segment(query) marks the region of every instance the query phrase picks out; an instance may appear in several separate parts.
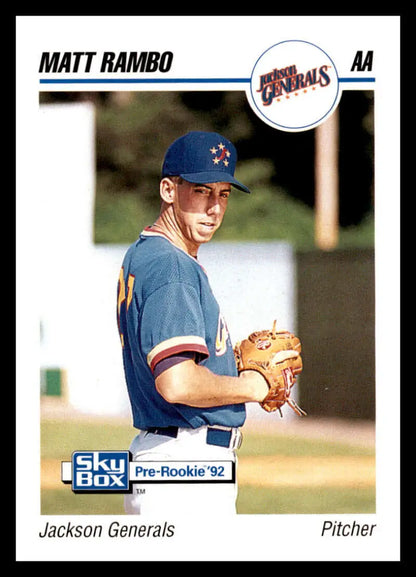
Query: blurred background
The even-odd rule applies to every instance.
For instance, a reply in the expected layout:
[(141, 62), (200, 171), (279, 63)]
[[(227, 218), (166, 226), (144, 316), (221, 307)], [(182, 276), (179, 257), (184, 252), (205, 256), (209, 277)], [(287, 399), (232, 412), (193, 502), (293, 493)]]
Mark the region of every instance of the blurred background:
[[(59, 460), (68, 460), (75, 449), (126, 449), (134, 432), (131, 427), (115, 318), (115, 301), (118, 273), (125, 250), (158, 215), (160, 170), (165, 150), (174, 139), (190, 130), (211, 130), (221, 133), (235, 143), (239, 155), (236, 176), (253, 190), (253, 195), (233, 194), (222, 226), (211, 243), (201, 249), (200, 261), (206, 267), (234, 340), (273, 321), (298, 333), (303, 345), (304, 370), (296, 386), (296, 399), (309, 416), (301, 420), (285, 410), (284, 419), (250, 407), (241, 459), (240, 512), (373, 512), (375, 506), (374, 441), (375, 419), (375, 336), (373, 132), (373, 92), (345, 90), (332, 124), (331, 171), (336, 173), (335, 208), (329, 242), (322, 242), (317, 217), (319, 164), (325, 164), (325, 150), (318, 153), (319, 128), (299, 133), (281, 132), (265, 124), (252, 113), (244, 92), (40, 92), (40, 174), (44, 176), (40, 195), (41, 287), (41, 361), (43, 513), (91, 512), (92, 501), (70, 493), (68, 488), (59, 486)], [(93, 499), (98, 512), (117, 512), (120, 506), (100, 497), (101, 505)], [(359, 323), (362, 342), (356, 341), (356, 328)], [(54, 290), (48, 290), (51, 274), (54, 278)]]
[[(283, 132), (270, 127), (254, 115), (243, 92), (154, 92), (40, 92), (40, 104), (90, 103), (94, 106), (96, 122), (96, 188), (94, 238), (95, 243), (130, 243), (140, 229), (153, 219), (159, 208), (158, 182), (165, 150), (176, 137), (190, 130), (210, 130), (225, 134), (237, 147), (239, 159), (237, 170), (240, 178), (257, 192), (249, 199), (241, 199), (228, 211), (226, 225), (216, 234), (216, 240), (237, 240), (284, 239), (300, 250), (314, 250), (315, 162), (315, 129), (296, 133)], [(337, 248), (373, 248), (373, 124), (373, 91), (344, 90), (339, 106), (339, 213), (340, 235)]]

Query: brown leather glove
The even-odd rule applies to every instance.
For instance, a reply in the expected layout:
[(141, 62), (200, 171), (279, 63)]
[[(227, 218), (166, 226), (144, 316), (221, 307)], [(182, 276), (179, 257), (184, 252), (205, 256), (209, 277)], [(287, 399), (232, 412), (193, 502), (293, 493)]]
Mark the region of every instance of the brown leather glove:
[(260, 372), (266, 380), (270, 391), (260, 404), (263, 409), (268, 412), (279, 410), (281, 414), (281, 407), (286, 403), (299, 415), (307, 415), (290, 396), (291, 390), (295, 383), (297, 375), (302, 371), (303, 365), (301, 355), (301, 344), (299, 338), (285, 330), (276, 331), (276, 321), (274, 321), (272, 329), (253, 332), (248, 337), (235, 345), (234, 352), (237, 368), (239, 373), (246, 370), (254, 370)]

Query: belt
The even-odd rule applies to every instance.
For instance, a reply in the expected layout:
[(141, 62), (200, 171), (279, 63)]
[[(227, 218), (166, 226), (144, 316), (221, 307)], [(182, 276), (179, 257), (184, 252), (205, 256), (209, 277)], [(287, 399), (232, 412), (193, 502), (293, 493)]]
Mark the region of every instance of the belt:
[[(237, 449), (241, 446), (242, 440), (242, 432), (237, 428), (221, 428), (213, 426), (208, 426), (206, 429), (206, 444), (213, 445), (233, 449)], [(180, 429), (179, 427), (171, 426), (166, 427), (152, 427), (147, 429), (148, 433), (176, 438), (179, 436), (180, 431), (188, 431), (188, 429)]]

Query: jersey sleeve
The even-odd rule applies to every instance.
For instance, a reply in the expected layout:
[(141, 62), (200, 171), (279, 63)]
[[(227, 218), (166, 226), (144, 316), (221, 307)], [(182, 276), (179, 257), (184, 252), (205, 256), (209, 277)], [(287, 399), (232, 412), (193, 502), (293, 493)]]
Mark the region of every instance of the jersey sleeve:
[(142, 311), (141, 333), (142, 349), (146, 356), (147, 363), (152, 372), (159, 362), (169, 357), (186, 353), (194, 353), (200, 357), (207, 358), (209, 354), (205, 338), (205, 327), (202, 308), (197, 290), (191, 284), (180, 282), (172, 282), (166, 284), (155, 291), (147, 298)]
[(153, 370), (153, 374), (155, 378), (157, 377), (165, 371), (170, 368), (185, 361), (191, 360), (195, 361), (196, 357), (195, 353), (191, 352), (183, 352), (178, 355), (173, 355), (163, 359), (155, 364)]

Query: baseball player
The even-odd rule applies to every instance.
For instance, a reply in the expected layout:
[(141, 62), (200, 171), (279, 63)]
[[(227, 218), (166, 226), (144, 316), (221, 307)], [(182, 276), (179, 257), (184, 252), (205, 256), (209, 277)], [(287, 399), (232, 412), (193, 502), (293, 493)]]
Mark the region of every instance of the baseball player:
[[(129, 446), (133, 461), (159, 464), (165, 462), (236, 462), (236, 450), (241, 442), (241, 429), (246, 417), (245, 402), (262, 402), (270, 390), (266, 379), (258, 372), (250, 370), (238, 373), (230, 336), (219, 306), (212, 292), (206, 272), (198, 261), (198, 250), (202, 243), (209, 242), (222, 222), (232, 188), (248, 193), (249, 189), (234, 178), (237, 157), (234, 145), (220, 134), (193, 131), (175, 140), (165, 154), (160, 184), (161, 210), (156, 222), (143, 231), (124, 257), (118, 284), (117, 314), (126, 382), (132, 409), (133, 425), (140, 431)], [(202, 512), (214, 515), (236, 512), (237, 483), (207, 482), (165, 482), (136, 484), (125, 498), (125, 509), (127, 514), (193, 514)]]

